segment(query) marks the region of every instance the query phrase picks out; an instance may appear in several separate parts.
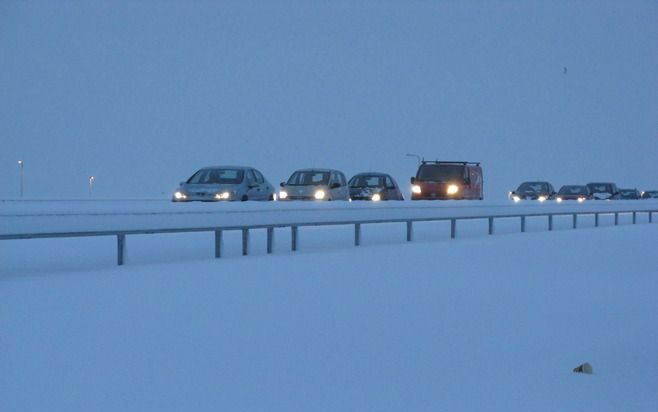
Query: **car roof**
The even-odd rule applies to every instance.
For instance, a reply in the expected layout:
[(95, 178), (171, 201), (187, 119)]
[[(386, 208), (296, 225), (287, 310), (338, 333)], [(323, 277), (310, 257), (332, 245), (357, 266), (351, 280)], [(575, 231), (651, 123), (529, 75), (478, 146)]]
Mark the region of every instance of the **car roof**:
[(220, 165), (218, 166), (207, 166), (200, 169), (200, 170), (219, 169), (239, 169), (244, 170), (249, 169), (253, 169), (253, 167), (247, 166), (240, 166), (224, 165)]
[(306, 168), (304, 169), (298, 169), (294, 172), (292, 173), (299, 172), (340, 172), (340, 171), (336, 169), (316, 168)]
[(384, 177), (389, 176), (390, 178), (390, 175), (385, 173), (379, 172), (362, 172), (354, 175), (353, 177), (358, 176), (380, 176)]

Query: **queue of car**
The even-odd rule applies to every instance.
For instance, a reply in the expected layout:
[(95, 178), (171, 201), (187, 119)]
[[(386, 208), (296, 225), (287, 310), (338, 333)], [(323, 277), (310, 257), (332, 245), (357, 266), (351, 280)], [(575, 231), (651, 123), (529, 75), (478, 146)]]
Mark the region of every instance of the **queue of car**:
[(527, 199), (542, 202), (549, 200), (554, 200), (559, 203), (569, 200), (573, 200), (579, 202), (583, 202), (587, 200), (631, 200), (651, 198), (651, 193), (655, 193), (658, 199), (658, 191), (653, 191), (641, 192), (636, 189), (619, 189), (615, 183), (607, 182), (595, 182), (584, 185), (563, 185), (557, 193), (549, 182), (542, 181), (522, 182), (517, 189), (508, 193), (508, 197), (515, 202), (519, 202)]
[[(173, 202), (206, 201), (287, 201), (304, 200), (327, 201), (339, 200), (348, 201), (402, 201), (404, 197), (395, 179), (389, 174), (378, 172), (365, 172), (354, 175), (348, 181), (342, 171), (333, 169), (313, 168), (295, 170), (286, 181), (280, 183), (278, 191), (257, 168), (245, 166), (210, 166), (199, 169), (172, 194)], [(421, 160), (415, 176), (411, 177), (411, 200), (483, 200), (483, 172), (480, 163), (463, 161), (431, 161)], [(619, 189), (616, 184), (608, 182), (596, 182), (583, 185), (564, 185), (556, 192), (552, 184), (546, 181), (527, 181), (520, 184), (517, 189), (508, 193), (508, 197), (514, 201), (531, 200), (541, 202), (549, 200), (583, 202), (587, 200), (643, 199), (658, 198), (658, 191), (641, 192), (636, 189)]]

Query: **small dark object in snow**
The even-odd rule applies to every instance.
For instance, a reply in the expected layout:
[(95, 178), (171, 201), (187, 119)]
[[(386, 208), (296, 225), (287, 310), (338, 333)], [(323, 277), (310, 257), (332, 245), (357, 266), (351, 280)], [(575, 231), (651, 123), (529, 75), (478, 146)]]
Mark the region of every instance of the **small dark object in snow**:
[(580, 373), (589, 374), (593, 374), (593, 370), (591, 365), (588, 363), (586, 362), (573, 369), (573, 372)]
[(567, 74), (567, 67), (564, 67), (563, 70), (563, 74)]

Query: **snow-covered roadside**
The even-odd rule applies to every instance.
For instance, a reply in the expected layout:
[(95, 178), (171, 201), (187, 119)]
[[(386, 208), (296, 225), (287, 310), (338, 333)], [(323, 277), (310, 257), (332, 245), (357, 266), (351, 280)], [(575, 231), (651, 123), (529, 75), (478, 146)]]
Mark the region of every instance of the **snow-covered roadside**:
[[(0, 277), (0, 396), (5, 410), (96, 411), (196, 410), (285, 411), (301, 410), (600, 411), (653, 411), (658, 403), (658, 324), (654, 321), (658, 308), (658, 258), (655, 253), (658, 225), (631, 226), (471, 238), (453, 241), (403, 243), (326, 251), (222, 259), (198, 258), (160, 264), (143, 262), (118, 268), (95, 262), (95, 254), (81, 270), (37, 271), (22, 275), (18, 267)], [(586, 360), (594, 366), (594, 376), (576, 375), (570, 370)], [(39, 242), (30, 244), (30, 255), (37, 260), (47, 255)], [(89, 240), (69, 239), (73, 247)]]

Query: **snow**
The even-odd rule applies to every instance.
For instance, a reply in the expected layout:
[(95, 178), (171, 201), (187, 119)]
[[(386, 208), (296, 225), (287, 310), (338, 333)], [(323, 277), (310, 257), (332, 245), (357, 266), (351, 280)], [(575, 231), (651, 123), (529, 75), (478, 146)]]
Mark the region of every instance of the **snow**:
[[(653, 411), (658, 403), (658, 326), (654, 319), (658, 310), (655, 242), (658, 225), (630, 225), (626, 219), (622, 226), (546, 231), (539, 223), (530, 233), (489, 236), (465, 226), (463, 239), (450, 240), (444, 226), (437, 223), (417, 224), (415, 242), (405, 243), (401, 225), (370, 225), (363, 228), (362, 247), (351, 247), (352, 232), (342, 227), (300, 229), (300, 251), (291, 253), (284, 235), (278, 233), (275, 254), (266, 256), (261, 234), (252, 236), (253, 256), (239, 256), (239, 238), (226, 238), (227, 257), (213, 259), (209, 234), (146, 235), (129, 237), (129, 260), (125, 267), (114, 266), (114, 238), (16, 240), (2, 242), (0, 252), (0, 396), (4, 410), (97, 411), (335, 410), (566, 411)], [(593, 365), (594, 375), (575, 374), (571, 370), (585, 361)]]

